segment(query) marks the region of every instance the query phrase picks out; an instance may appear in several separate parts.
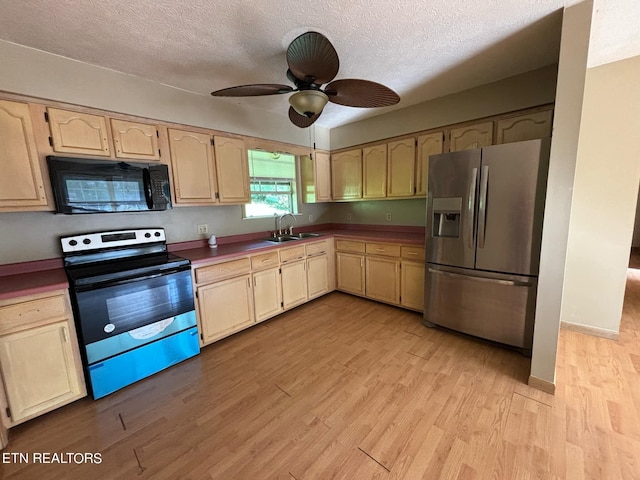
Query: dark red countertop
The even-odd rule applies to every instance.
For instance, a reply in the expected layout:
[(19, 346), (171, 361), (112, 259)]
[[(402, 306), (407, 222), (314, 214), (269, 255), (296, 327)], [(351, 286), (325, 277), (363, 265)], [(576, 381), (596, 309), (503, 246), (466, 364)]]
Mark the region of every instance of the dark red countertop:
[[(265, 241), (269, 233), (255, 233), (219, 238), (219, 247), (210, 249), (205, 240), (169, 244), (169, 250), (180, 256), (188, 259), (195, 265), (201, 264), (246, 254), (253, 254), (273, 249), (299, 245), (330, 237), (350, 238), (369, 241), (396, 242), (414, 245), (424, 245), (424, 228), (417, 227), (327, 224), (318, 226), (309, 226), (297, 229), (297, 232), (303, 231), (318, 232), (321, 236), (281, 243)], [(0, 300), (68, 288), (68, 281), (60, 258), (38, 261), (4, 265), (0, 265)]]

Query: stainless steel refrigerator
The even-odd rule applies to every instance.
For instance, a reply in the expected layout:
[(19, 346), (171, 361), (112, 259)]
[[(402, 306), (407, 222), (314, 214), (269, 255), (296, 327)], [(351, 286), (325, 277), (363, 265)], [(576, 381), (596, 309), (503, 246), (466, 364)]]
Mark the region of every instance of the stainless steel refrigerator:
[(520, 142), (431, 156), (429, 162), (428, 193), (426, 223), (426, 251), (424, 324), (430, 326), (437, 325), (518, 348), (529, 354), (532, 344), (542, 225), (548, 166), (550, 139)]

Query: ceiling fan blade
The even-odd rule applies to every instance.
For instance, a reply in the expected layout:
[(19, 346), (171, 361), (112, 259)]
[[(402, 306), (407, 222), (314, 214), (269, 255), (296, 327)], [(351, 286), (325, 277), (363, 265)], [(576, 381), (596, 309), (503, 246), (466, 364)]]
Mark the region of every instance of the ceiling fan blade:
[(328, 39), (322, 34), (315, 32), (308, 32), (299, 36), (292, 41), (287, 50), (286, 57), (289, 68), (295, 77), (307, 83), (314, 83), (320, 85), (324, 84), (332, 80), (337, 75), (339, 67), (339, 59), (336, 50)]
[(304, 128), (308, 127), (314, 123), (319, 117), (322, 112), (316, 114), (310, 117), (305, 116), (298, 113), (291, 107), (289, 109), (289, 117), (292, 123), (300, 128)]
[(211, 93), (212, 96), (229, 97), (256, 96), (271, 95), (289, 93), (295, 90), (291, 86), (280, 84), (254, 84), (252, 85), (246, 85), (231, 87), (215, 91)]
[(370, 81), (358, 79), (342, 79), (329, 83), (324, 90), (328, 96), (330, 102), (336, 103), (341, 105), (364, 108), (383, 107), (397, 104), (401, 98), (391, 89), (381, 84)]

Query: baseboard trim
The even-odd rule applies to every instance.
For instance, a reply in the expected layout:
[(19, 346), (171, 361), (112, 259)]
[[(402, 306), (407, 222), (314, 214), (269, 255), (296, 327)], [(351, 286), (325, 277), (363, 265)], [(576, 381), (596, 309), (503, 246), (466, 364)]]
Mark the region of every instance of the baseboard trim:
[(593, 336), (595, 336), (612, 340), (619, 340), (619, 332), (585, 325), (566, 322), (562, 321), (560, 325), (564, 329)]
[(530, 374), (528, 381), (528, 385), (532, 387), (542, 391), (549, 394), (554, 395), (556, 386), (555, 383), (544, 380), (534, 376)]

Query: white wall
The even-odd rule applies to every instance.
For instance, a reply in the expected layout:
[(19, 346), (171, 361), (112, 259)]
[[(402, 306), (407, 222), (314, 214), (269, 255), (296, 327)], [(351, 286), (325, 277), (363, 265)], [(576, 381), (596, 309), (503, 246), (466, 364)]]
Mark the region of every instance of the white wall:
[(573, 194), (573, 204), (569, 230), (564, 295), (561, 317), (562, 322), (584, 325), (606, 336), (615, 336), (619, 330), (633, 229), (640, 176), (640, 150), (637, 145), (640, 131), (640, 56), (587, 69), (583, 109)]
[(531, 377), (555, 385), (555, 369), (564, 283), (564, 275), (573, 187), (582, 109), (592, 10), (592, 0), (565, 9), (563, 19), (553, 131), (543, 230), (531, 370)]

